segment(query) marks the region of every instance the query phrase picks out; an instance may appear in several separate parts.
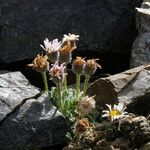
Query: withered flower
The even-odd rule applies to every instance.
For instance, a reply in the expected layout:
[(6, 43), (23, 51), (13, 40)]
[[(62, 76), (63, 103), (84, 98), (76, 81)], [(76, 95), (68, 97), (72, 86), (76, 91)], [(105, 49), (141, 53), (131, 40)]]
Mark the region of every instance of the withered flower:
[(62, 38), (62, 42), (65, 46), (67, 42), (70, 41), (71, 45), (74, 46), (77, 44), (74, 42), (79, 41), (79, 35), (71, 34), (69, 33), (68, 35), (64, 35), (63, 40)]
[(84, 97), (80, 100), (78, 101), (77, 110), (82, 113), (85, 114), (87, 114), (91, 112), (95, 109), (95, 105), (96, 103), (94, 97), (95, 96), (89, 97), (90, 96), (86, 96)]
[(55, 62), (55, 64), (52, 64), (52, 67), (49, 71), (49, 72), (51, 76), (51, 80), (55, 83), (57, 84), (58, 83), (63, 82), (64, 78), (66, 74), (65, 72), (65, 68), (64, 63), (60, 65), (59, 64), (58, 62)]
[(44, 72), (48, 71), (49, 66), (49, 62), (47, 61), (48, 57), (46, 56), (45, 56), (38, 54), (35, 59), (34, 59), (32, 64), (28, 64), (28, 66), (32, 67), (34, 69), (39, 72)]
[(99, 59), (91, 59), (87, 60), (87, 61), (84, 66), (84, 72), (85, 74), (90, 76), (94, 74), (97, 68), (100, 68), (101, 70), (101, 66), (95, 61)]
[(76, 50), (76, 46), (72, 46), (70, 41), (67, 41), (66, 45), (65, 45), (59, 50), (60, 54), (60, 62), (62, 63), (66, 62), (64, 63), (70, 63), (72, 59), (72, 53), (75, 48)]
[(82, 118), (84, 119), (78, 119), (75, 124), (75, 128), (78, 133), (82, 133), (86, 131), (89, 126), (89, 122), (87, 118)]
[(63, 44), (57, 40), (59, 39), (54, 39), (53, 41), (49, 41), (49, 40), (47, 37), (44, 41), (44, 47), (43, 45), (39, 45), (46, 51), (46, 53), (48, 57), (49, 61), (54, 62), (58, 61), (59, 57), (59, 49), (61, 48), (61, 44)]
[(83, 66), (85, 65), (86, 61), (83, 59), (85, 58), (77, 57), (76, 58), (73, 62), (72, 65), (72, 69), (74, 73), (79, 74), (83, 74)]

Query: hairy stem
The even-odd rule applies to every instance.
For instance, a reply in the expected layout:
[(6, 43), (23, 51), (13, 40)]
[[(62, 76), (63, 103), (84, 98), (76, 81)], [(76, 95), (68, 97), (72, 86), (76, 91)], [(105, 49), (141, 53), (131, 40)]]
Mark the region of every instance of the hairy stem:
[(80, 89), (80, 79), (81, 75), (80, 74), (76, 74), (76, 99), (78, 100)]
[(58, 98), (58, 107), (61, 112), (62, 109), (62, 102), (61, 89), (61, 83), (59, 83), (57, 84)]
[(89, 82), (88, 84), (90, 76), (89, 75), (85, 75), (85, 79), (83, 89), (84, 95), (85, 97), (88, 87), (88, 86)]
[(46, 73), (47, 72), (42, 72), (42, 74), (44, 85), (44, 89), (47, 93), (49, 91), (48, 86), (47, 78)]
[(64, 91), (68, 90), (67, 89), (67, 75), (65, 75), (64, 78)]

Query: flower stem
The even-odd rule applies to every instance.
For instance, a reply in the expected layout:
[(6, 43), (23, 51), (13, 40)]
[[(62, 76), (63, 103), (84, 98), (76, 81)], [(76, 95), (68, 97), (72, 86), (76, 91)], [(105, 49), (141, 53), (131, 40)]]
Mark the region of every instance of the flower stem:
[(65, 75), (64, 78), (64, 91), (68, 90), (67, 89), (67, 75)]
[(59, 83), (57, 84), (58, 96), (58, 107), (61, 112), (62, 109), (62, 103), (61, 90), (61, 83)]
[(80, 79), (81, 75), (80, 74), (76, 74), (76, 99), (78, 100), (80, 88)]
[(47, 79), (46, 72), (42, 72), (42, 74), (44, 85), (44, 89), (47, 93), (49, 91), (48, 88), (48, 84)]
[(90, 76), (89, 75), (85, 75), (85, 79), (83, 88), (84, 96), (85, 96), (88, 88), (88, 84)]

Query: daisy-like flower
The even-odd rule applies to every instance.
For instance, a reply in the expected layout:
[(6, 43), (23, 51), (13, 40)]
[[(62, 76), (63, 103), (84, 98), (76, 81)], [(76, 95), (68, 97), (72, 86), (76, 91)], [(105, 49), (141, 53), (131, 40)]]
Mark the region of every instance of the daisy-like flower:
[(123, 104), (119, 103), (121, 104), (116, 105), (115, 104), (113, 108), (111, 105), (107, 104), (105, 105), (110, 109), (108, 110), (101, 111), (104, 113), (106, 113), (101, 116), (103, 117), (107, 117), (111, 119), (111, 121), (122, 118), (123, 117), (128, 114), (128, 113), (124, 111), (126, 108)]
[(84, 66), (84, 72), (85, 74), (90, 76), (94, 74), (97, 68), (100, 68), (101, 70), (101, 66), (95, 61), (99, 59), (91, 59), (87, 60), (87, 61)]
[(65, 63), (70, 63), (72, 59), (72, 53), (75, 48), (76, 50), (76, 46), (72, 46), (71, 42), (69, 41), (67, 41), (66, 45), (65, 45), (59, 50), (60, 54), (60, 62), (62, 63), (67, 62)]
[(83, 119), (78, 119), (75, 124), (75, 128), (78, 133), (82, 133), (86, 131), (89, 126), (89, 122), (87, 118), (81, 118)]
[(51, 62), (55, 62), (58, 61), (59, 57), (59, 50), (61, 47), (62, 43), (57, 40), (59, 39), (54, 39), (53, 41), (49, 41), (49, 40), (47, 37), (44, 41), (44, 47), (43, 45), (39, 45), (46, 51), (46, 53), (48, 57)]
[(79, 41), (79, 35), (71, 34), (70, 33), (67, 35), (65, 34), (62, 40), (63, 44), (64, 43), (67, 41), (76, 42), (74, 41)]
[(90, 96), (86, 96), (84, 97), (80, 100), (79, 101), (77, 106), (77, 110), (82, 113), (85, 114), (87, 114), (91, 112), (95, 109), (95, 105), (96, 103), (94, 97), (95, 96), (89, 97)]
[(32, 67), (34, 69), (39, 72), (44, 72), (48, 71), (49, 66), (49, 62), (46, 60), (48, 59), (47, 56), (45, 56), (38, 54), (35, 59), (34, 59), (32, 64), (28, 64), (28, 66)]
[(58, 83), (63, 82), (65, 75), (66, 75), (65, 70), (66, 66), (65, 68), (64, 63), (59, 65), (58, 61), (57, 63), (56, 61), (55, 64), (52, 64), (52, 67), (49, 71), (49, 72), (51, 76), (51, 80), (55, 83), (57, 84)]
[(86, 61), (83, 59), (85, 58), (77, 57), (76, 58), (73, 62), (72, 65), (72, 69), (74, 73), (79, 74), (83, 74), (83, 66), (84, 66)]

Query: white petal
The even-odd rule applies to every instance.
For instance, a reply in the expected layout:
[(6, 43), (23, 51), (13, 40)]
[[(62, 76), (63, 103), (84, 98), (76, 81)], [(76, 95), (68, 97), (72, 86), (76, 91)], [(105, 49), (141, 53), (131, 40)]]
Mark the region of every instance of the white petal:
[(112, 109), (111, 105), (107, 104), (105, 105), (109, 108), (110, 112)]
[(104, 114), (100, 117), (109, 117), (109, 115), (108, 114)]

